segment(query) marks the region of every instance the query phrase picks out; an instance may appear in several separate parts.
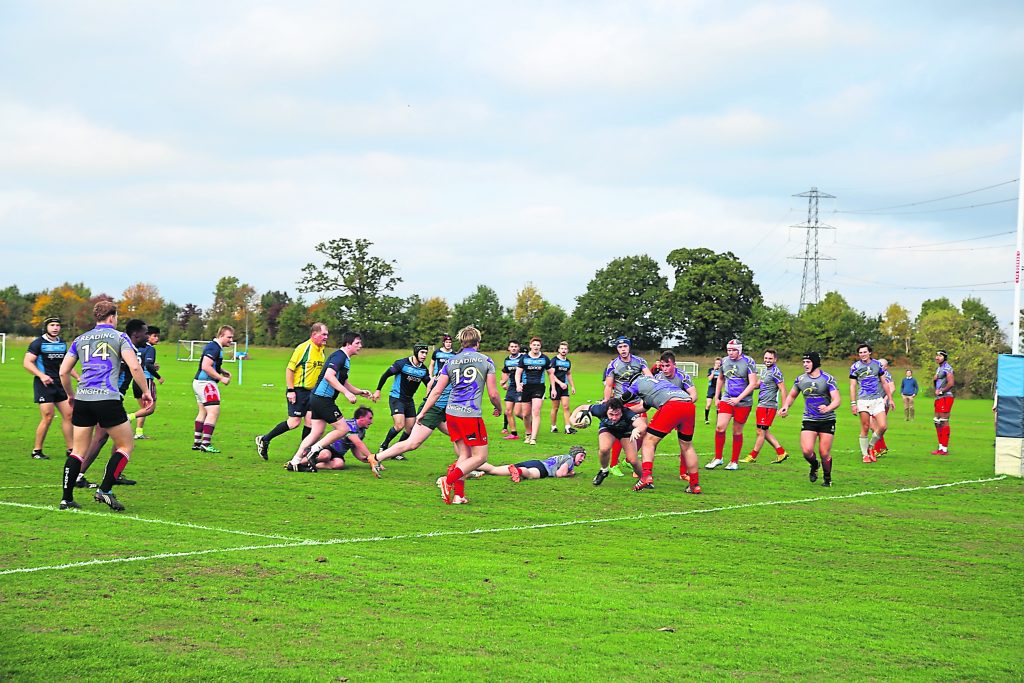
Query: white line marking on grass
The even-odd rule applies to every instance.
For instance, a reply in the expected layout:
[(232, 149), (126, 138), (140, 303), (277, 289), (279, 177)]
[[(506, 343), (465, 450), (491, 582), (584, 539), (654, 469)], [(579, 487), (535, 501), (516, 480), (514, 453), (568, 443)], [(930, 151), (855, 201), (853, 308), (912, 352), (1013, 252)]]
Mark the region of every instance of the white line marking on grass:
[(711, 513), (753, 508), (818, 502), (828, 500), (840, 500), (879, 495), (892, 495), (902, 493), (949, 488), (963, 485), (996, 482), (1008, 478), (1004, 475), (990, 478), (967, 480), (941, 484), (893, 489), (884, 491), (865, 491), (837, 496), (824, 496), (776, 501), (768, 501), (680, 511), (668, 511), (607, 518), (603, 518), (459, 531), (439, 531), (387, 536), (360, 537), (324, 540), (304, 540), (288, 543), (242, 546), (229, 548), (165, 553), (152, 555), (92, 560), (56, 565), (0, 570), (0, 576), (4, 575), (76, 568), (99, 565), (124, 563), (270, 549), (283, 549), (307, 546), (326, 546), (348, 544), (420, 539), (450, 536), (465, 536), (606, 523)]
[(0, 505), (12, 507), (52, 511), (57, 511), (64, 515), (68, 514), (98, 516), (108, 519), (128, 520), (152, 524), (158, 524), (207, 531), (213, 531), (251, 537), (273, 539), (297, 542), (302, 542), (308, 540), (295, 537), (259, 533), (201, 525), (190, 523), (147, 518), (130, 515), (102, 512), (95, 512), (82, 509), (61, 512), (57, 506), (28, 504), (4, 501), (0, 501)]
[(26, 489), (39, 488), (55, 488), (56, 485), (48, 484), (46, 485), (31, 485), (9, 486), (0, 486), (0, 490)]

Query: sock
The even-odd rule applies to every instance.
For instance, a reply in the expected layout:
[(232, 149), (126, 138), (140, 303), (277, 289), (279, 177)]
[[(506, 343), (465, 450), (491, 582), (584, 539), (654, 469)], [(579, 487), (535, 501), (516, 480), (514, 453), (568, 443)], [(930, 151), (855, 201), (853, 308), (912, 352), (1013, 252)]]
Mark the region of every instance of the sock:
[(710, 409), (705, 409), (704, 412), (705, 421), (706, 423), (709, 419), (709, 415)]
[(873, 432), (868, 439), (868, 449), (870, 450), (875, 448), (880, 438), (877, 433)]
[(399, 432), (392, 426), (388, 431), (386, 437), (382, 443), (380, 450), (385, 450), (390, 446), (390, 442), (397, 436)]
[(400, 438), (399, 439), (399, 443), (403, 442), (409, 438), (410, 434), (409, 432), (402, 432), (402, 434)]
[(948, 446), (950, 434), (950, 427), (948, 423), (943, 425), (943, 426), (939, 436), (940, 440), (940, 444), (944, 451)]
[(748, 456), (752, 458), (752, 459), (756, 459), (759, 453), (759, 451), (752, 449)]
[(269, 432), (263, 436), (264, 442), (269, 442), (278, 436), (290, 430), (286, 421), (283, 421), (278, 424)]
[(312, 432), (311, 427), (303, 425), (301, 439), (303, 440)]
[(776, 453), (781, 456), (785, 453), (785, 450), (781, 445), (775, 449)]
[(888, 450), (886, 444), (884, 435), (880, 436), (876, 445), (879, 450)]
[(503, 430), (507, 430), (508, 428), (508, 416), (504, 414), (503, 419)]
[(82, 461), (81, 456), (72, 454), (67, 457), (64, 470), (62, 501), (73, 501), (73, 493), (78, 476), (81, 471)]
[(681, 476), (687, 473), (687, 468), (684, 456), (680, 455), (679, 460), (679, 472)]
[(715, 458), (721, 460), (724, 452), (725, 436), (725, 432), (720, 432), (716, 430), (715, 435)]
[(859, 443), (862, 456), (866, 456), (868, 454), (868, 450), (870, 446), (870, 438), (866, 436), (860, 436), (859, 439)]
[(194, 421), (194, 445), (198, 446), (201, 442), (203, 435), (203, 429), (204, 423), (200, 421)]
[(127, 414), (127, 417), (129, 421), (137, 419), (136, 418), (136, 413), (132, 412)]
[(510, 434), (513, 436), (518, 436), (518, 432), (514, 429), (510, 431)]
[(463, 497), (465, 496), (465, 483), (464, 479), (459, 479), (454, 483), (453, 488), (453, 495)]
[(203, 424), (202, 430), (201, 445), (209, 446), (212, 440), (212, 435), (215, 428), (215, 424)]
[(653, 474), (653, 462), (643, 462), (641, 466), (642, 478), (648, 479), (652, 478)]
[(611, 466), (616, 467), (619, 463), (619, 457), (622, 448), (621, 443), (618, 439), (613, 443), (611, 454)]
[(809, 464), (816, 467), (818, 465), (818, 461), (816, 455), (813, 451), (810, 455), (803, 455)]
[(738, 462), (743, 443), (743, 434), (733, 434), (732, 447), (731, 462)]
[(138, 437), (144, 434), (144, 428), (140, 426), (136, 428), (135, 433)]
[(831, 456), (823, 456), (821, 461), (822, 465), (823, 475), (825, 479), (831, 479), (832, 460)]
[(453, 465), (449, 470), (447, 475), (446, 480), (448, 484), (453, 485), (464, 477), (464, 474), (461, 469)]
[(694, 472), (689, 474), (689, 483), (691, 487), (695, 487), (695, 486), (699, 485), (699, 469)]
[(104, 476), (100, 485), (100, 489), (106, 492), (110, 492), (115, 481), (122, 472), (128, 461), (129, 456), (121, 451), (115, 450), (108, 461), (106, 467)]

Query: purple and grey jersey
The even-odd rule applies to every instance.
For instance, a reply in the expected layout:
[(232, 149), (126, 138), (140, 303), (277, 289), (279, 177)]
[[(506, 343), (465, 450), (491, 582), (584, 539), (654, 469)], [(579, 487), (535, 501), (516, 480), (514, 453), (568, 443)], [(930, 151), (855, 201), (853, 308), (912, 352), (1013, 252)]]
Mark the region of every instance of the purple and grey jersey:
[(440, 373), (447, 376), (452, 389), (445, 414), (460, 417), (482, 417), (482, 400), (486, 385), (487, 375), (495, 372), (495, 367), (491, 359), (471, 347), (460, 351), (450, 359)]
[(687, 392), (666, 379), (651, 378), (646, 376), (641, 376), (624, 386), (624, 390), (637, 395), (643, 402), (645, 409), (659, 409), (672, 399), (677, 399), (687, 402), (691, 402), (691, 398)]
[(836, 421), (835, 410), (822, 413), (817, 409), (821, 406), (827, 406), (832, 403), (831, 392), (838, 390), (834, 377), (821, 370), (818, 377), (812, 377), (805, 373), (800, 375), (793, 384), (805, 398), (805, 407), (803, 418), (808, 421)]
[(642, 358), (634, 355), (630, 355), (629, 359), (625, 361), (619, 356), (615, 357), (609, 364), (605, 370), (604, 377), (606, 379), (610, 376), (614, 378), (613, 397), (619, 397), (622, 393), (622, 386), (643, 374), (644, 370), (648, 369), (648, 363)]
[(778, 385), (784, 382), (783, 374), (777, 365), (768, 366), (763, 364), (758, 372), (760, 383), (758, 398), (758, 407), (762, 407), (776, 409), (779, 407), (779, 392)]
[[(654, 375), (654, 378), (658, 380), (663, 380), (671, 383), (680, 389), (686, 391), (689, 387), (694, 386), (692, 379), (688, 374), (677, 368), (674, 374), (670, 377), (660, 371)], [(687, 396), (687, 400), (689, 400), (689, 396)]]
[[(757, 365), (751, 357), (741, 354), (735, 361), (726, 356), (721, 360), (721, 369), (724, 382), (721, 399), (738, 397), (747, 387), (750, 382), (749, 374), (757, 374)], [(735, 405), (742, 406), (753, 406), (753, 390), (747, 396)]]
[(121, 371), (123, 351), (127, 349), (134, 353), (138, 353), (127, 335), (116, 330), (113, 326), (102, 324), (76, 338), (68, 352), (81, 360), (82, 373), (75, 394), (75, 400), (88, 401), (122, 400), (123, 396), (118, 387)]
[(850, 379), (857, 381), (859, 385), (858, 398), (867, 400), (883, 398), (886, 394), (882, 383), (885, 371), (877, 360), (871, 359), (867, 363), (857, 360), (851, 365), (850, 374)]
[(949, 384), (949, 377), (954, 374), (953, 368), (948, 362), (944, 362), (938, 366), (934, 378), (935, 396), (938, 398), (952, 396), (952, 388)]
[(345, 419), (350, 431), (343, 437), (331, 443), (328, 447), (338, 456), (342, 457), (354, 447), (349, 438), (352, 434), (361, 440), (365, 439), (367, 429), (359, 426), (356, 419)]
[(543, 464), (549, 477), (556, 477), (558, 471), (564, 464), (568, 463), (568, 473), (573, 473), (575, 465), (575, 460), (573, 456), (565, 455), (557, 455), (539, 461)]

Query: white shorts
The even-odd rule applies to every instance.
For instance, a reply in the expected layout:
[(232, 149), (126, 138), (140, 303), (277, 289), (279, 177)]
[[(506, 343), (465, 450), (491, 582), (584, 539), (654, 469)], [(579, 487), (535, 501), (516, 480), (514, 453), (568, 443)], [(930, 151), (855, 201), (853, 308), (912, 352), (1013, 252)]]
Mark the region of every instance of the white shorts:
[(195, 397), (201, 405), (219, 405), (220, 401), (220, 397), (218, 383), (211, 380), (201, 380), (195, 379), (192, 385)]
[(857, 404), (857, 409), (859, 413), (867, 412), (871, 416), (875, 416), (886, 412), (886, 400), (883, 396), (882, 398), (866, 399), (858, 399)]

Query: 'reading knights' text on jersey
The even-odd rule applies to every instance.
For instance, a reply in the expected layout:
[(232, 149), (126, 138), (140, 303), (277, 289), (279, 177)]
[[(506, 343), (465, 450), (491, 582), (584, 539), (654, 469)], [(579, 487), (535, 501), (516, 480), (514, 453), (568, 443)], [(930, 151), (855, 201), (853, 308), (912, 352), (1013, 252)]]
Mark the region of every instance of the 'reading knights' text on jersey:
[(836, 391), (837, 387), (834, 376), (821, 370), (818, 377), (812, 377), (807, 373), (801, 374), (793, 384), (805, 398), (805, 407), (803, 415), (804, 420), (811, 421), (834, 421), (836, 417), (834, 410), (823, 413), (819, 412), (818, 407), (830, 405), (832, 401), (831, 392)]
[(490, 358), (480, 353), (474, 347), (462, 350), (450, 359), (442, 370), (442, 374), (447, 376), (452, 389), (445, 414), (460, 417), (482, 417), (482, 398), (486, 388), (487, 376), (495, 372), (495, 367)]
[(781, 369), (776, 365), (768, 366), (763, 364), (758, 371), (760, 382), (758, 397), (758, 406), (761, 407), (777, 409), (779, 406), (779, 390), (778, 386), (780, 383), (784, 385), (784, 378)]
[[(753, 359), (749, 356), (742, 354), (734, 361), (727, 356), (721, 359), (721, 371), (724, 382), (721, 399), (736, 398), (748, 387), (750, 374), (757, 374), (757, 366)], [(753, 406), (753, 392), (751, 392), (736, 405), (740, 406)]]
[(75, 394), (75, 400), (90, 401), (120, 400), (124, 397), (118, 386), (123, 361), (122, 352), (127, 349), (136, 354), (136, 349), (126, 334), (118, 331), (111, 325), (101, 324), (92, 330), (81, 335), (73, 342), (68, 352), (78, 358), (81, 364), (81, 374)]
[(858, 398), (865, 399), (876, 399), (884, 397), (885, 393), (883, 385), (885, 371), (877, 360), (871, 358), (867, 363), (857, 360), (851, 365), (849, 378), (858, 381)]

